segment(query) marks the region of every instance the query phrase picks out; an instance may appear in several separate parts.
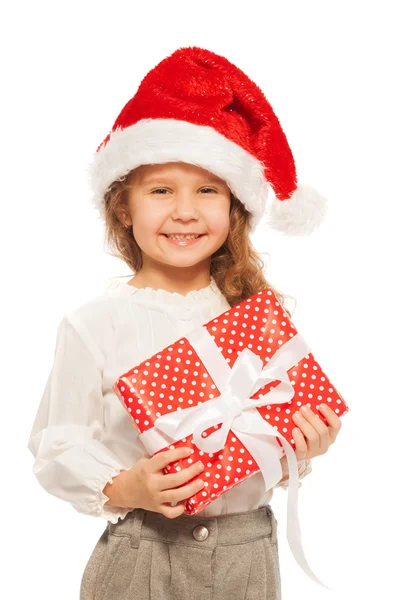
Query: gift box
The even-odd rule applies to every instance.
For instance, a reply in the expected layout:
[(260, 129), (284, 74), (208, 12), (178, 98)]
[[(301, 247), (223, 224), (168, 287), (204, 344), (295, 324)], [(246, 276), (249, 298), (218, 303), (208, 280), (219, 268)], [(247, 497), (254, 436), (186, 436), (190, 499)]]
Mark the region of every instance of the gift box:
[[(305, 403), (327, 424), (325, 417), (318, 410), (320, 403), (327, 403), (339, 417), (348, 412), (348, 406), (316, 360), (271, 288), (266, 288), (228, 310), (175, 342), (120, 376), (112, 387), (129, 413), (133, 423), (140, 433), (140, 438), (149, 454), (181, 446), (193, 447), (194, 452), (190, 457), (170, 464), (164, 472), (176, 472), (201, 459), (205, 466), (201, 476), (205, 482), (204, 487), (185, 502), (185, 514), (196, 514), (229, 489), (261, 470), (268, 490), (281, 479), (282, 473), (279, 460), (288, 450), (287, 443), (294, 449), (295, 443), (291, 433), (295, 425), (291, 415)], [(293, 456), (291, 464), (293, 477)]]

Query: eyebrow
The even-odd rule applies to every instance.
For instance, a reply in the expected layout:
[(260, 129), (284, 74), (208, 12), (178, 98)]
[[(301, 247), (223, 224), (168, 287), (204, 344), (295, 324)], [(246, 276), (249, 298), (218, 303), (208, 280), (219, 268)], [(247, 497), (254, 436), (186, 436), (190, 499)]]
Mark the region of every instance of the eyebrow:
[[(147, 178), (143, 178), (142, 183), (148, 185), (148, 184), (158, 182), (158, 183), (165, 182), (173, 183), (173, 180), (167, 176), (161, 176), (153, 175), (155, 176), (150, 176)], [(207, 176), (205, 176), (203, 181), (210, 182), (208, 183), (222, 184), (222, 181), (215, 176), (211, 175)]]

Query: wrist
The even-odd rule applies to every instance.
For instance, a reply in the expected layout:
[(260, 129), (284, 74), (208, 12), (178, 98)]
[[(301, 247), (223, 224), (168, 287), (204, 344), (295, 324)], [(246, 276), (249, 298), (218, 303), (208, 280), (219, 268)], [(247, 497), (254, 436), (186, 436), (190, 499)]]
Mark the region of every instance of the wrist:
[(107, 482), (102, 491), (109, 499), (104, 505), (117, 507), (122, 508), (133, 508), (129, 502), (127, 497), (126, 490), (126, 483), (128, 475), (128, 470), (122, 469), (119, 474), (113, 477), (111, 483)]

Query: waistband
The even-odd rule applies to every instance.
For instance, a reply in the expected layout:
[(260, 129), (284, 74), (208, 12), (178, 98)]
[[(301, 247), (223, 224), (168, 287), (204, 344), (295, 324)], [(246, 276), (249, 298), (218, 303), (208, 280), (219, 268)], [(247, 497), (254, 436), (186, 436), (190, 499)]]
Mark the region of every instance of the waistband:
[(224, 514), (214, 517), (203, 517), (199, 515), (187, 515), (183, 513), (178, 518), (170, 519), (159, 513), (137, 508), (129, 512), (124, 519), (114, 524), (109, 521), (107, 526), (109, 533), (119, 536), (130, 537), (132, 548), (138, 548), (140, 539), (154, 540), (166, 543), (179, 543), (206, 549), (210, 549), (223, 545), (239, 544), (266, 537), (270, 539), (271, 544), (276, 543), (277, 535), (277, 522), (270, 505), (266, 505), (248, 512)]

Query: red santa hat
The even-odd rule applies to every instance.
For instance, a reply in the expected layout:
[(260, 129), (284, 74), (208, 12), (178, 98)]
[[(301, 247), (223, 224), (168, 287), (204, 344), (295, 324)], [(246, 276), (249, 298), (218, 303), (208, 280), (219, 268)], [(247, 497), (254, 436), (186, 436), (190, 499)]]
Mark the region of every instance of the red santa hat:
[(245, 73), (222, 56), (198, 47), (186, 47), (177, 50), (164, 59), (143, 78), (137, 91), (120, 112), (110, 132), (98, 148), (88, 170), (89, 183), (93, 193), (93, 202), (104, 220), (104, 196), (113, 182), (123, 177), (131, 170), (141, 165), (174, 162), (185, 162), (199, 166), (224, 179), (231, 190), (251, 214), (250, 224), (253, 231), (264, 217), (268, 226), (290, 235), (305, 235), (313, 232), (326, 216), (327, 200), (309, 185), (298, 185), (294, 159), (285, 135), (270, 104), (261, 90)]

